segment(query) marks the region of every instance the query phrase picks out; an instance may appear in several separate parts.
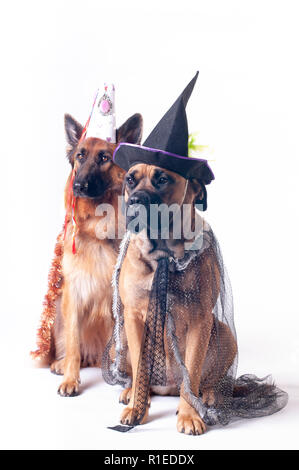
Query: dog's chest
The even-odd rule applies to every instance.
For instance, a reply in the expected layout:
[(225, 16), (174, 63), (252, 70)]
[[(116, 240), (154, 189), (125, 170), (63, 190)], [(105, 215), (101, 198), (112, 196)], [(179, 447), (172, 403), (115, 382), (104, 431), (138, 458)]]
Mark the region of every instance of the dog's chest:
[(111, 297), (111, 282), (112, 272), (116, 256), (112, 247), (104, 246), (99, 242), (92, 242), (88, 243), (78, 243), (77, 254), (66, 252), (63, 261), (63, 271), (65, 282), (68, 283), (70, 293), (77, 303), (86, 305), (89, 304), (101, 303), (107, 296)]

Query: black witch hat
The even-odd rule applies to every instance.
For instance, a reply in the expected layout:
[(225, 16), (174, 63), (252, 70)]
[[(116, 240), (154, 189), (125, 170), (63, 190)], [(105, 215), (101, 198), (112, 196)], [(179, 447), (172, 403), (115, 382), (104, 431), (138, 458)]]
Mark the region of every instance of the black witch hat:
[(210, 183), (215, 178), (206, 160), (188, 157), (188, 126), (185, 108), (192, 92), (198, 76), (198, 71), (196, 74), (175, 102), (162, 118), (142, 145), (138, 145), (123, 143), (119, 144), (114, 153), (113, 159), (117, 165), (127, 171), (133, 166), (139, 163), (152, 164), (175, 172), (187, 179), (197, 178), (205, 185)]

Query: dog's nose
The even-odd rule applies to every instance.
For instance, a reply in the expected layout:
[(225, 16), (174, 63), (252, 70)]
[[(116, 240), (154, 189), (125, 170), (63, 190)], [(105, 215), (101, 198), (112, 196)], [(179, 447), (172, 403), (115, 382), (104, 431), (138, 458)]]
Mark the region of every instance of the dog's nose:
[(77, 182), (75, 183), (74, 184), (74, 189), (78, 192), (86, 191), (88, 188), (88, 182)]
[(132, 194), (129, 200), (129, 205), (139, 205), (137, 204), (147, 205), (150, 203), (150, 199), (147, 193), (143, 192), (139, 191), (141, 192), (137, 192), (134, 194)]
[(130, 199), (130, 205), (139, 204), (143, 203), (142, 202), (141, 198), (138, 196), (132, 196)]

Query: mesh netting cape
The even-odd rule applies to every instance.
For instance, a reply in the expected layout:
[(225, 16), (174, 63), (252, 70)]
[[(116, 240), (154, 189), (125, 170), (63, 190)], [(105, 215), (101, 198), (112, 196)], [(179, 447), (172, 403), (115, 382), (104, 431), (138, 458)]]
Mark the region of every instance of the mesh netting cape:
[[(219, 423), (224, 425), (235, 418), (251, 418), (265, 416), (275, 413), (286, 405), (288, 398), (287, 394), (274, 385), (270, 376), (260, 379), (253, 375), (246, 375), (236, 378), (237, 366), (237, 346), (233, 315), (233, 304), (230, 283), (223, 263), (219, 245), (211, 229), (203, 231), (200, 249), (186, 251), (183, 259), (160, 258), (152, 285), (139, 360), (137, 385), (135, 395), (131, 400), (135, 413), (135, 424), (140, 424), (145, 413), (151, 388), (156, 386), (175, 385), (178, 395), (181, 388), (185, 400), (200, 414), (206, 424), (211, 425)], [(119, 384), (125, 387), (130, 387), (131, 379), (127, 362), (128, 351), (124, 325), (123, 307), (118, 290), (118, 281), (121, 268), (130, 240), (128, 231), (122, 242), (113, 280), (114, 290), (114, 300), (113, 311), (115, 319), (115, 326), (113, 336), (105, 351), (103, 363), (103, 377), (110, 385)], [(186, 338), (191, 322), (198, 322), (202, 305), (206, 306), (211, 303), (211, 326), (209, 331), (201, 333), (209, 335), (207, 353), (204, 355), (199, 342), (197, 351), (198, 365), (204, 357), (198, 389), (192, 391), (191, 380), (185, 362)], [(196, 372), (196, 359), (192, 370)]]

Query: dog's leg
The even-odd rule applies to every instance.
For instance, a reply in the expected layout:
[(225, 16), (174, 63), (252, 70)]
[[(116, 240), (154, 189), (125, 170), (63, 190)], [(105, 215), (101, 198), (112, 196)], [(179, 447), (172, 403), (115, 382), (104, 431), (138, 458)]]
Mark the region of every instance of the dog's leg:
[[(194, 305), (194, 311), (190, 313), (188, 329), (186, 341), (185, 360), (185, 364), (189, 373), (191, 390), (194, 395), (198, 396), (203, 373), (203, 368), (207, 355), (214, 322), (213, 309), (218, 297), (220, 290), (220, 274), (216, 257), (213, 251), (208, 250), (200, 258), (200, 263), (197, 267), (201, 279), (200, 292), (198, 301), (198, 305)], [(178, 413), (177, 428), (179, 432), (190, 434), (201, 434), (206, 431), (206, 427), (202, 419), (191, 405), (184, 399), (184, 386), (182, 383)], [(208, 400), (213, 400), (213, 397), (209, 395)]]
[(53, 328), (53, 335), (54, 351), (55, 355), (50, 367), (51, 372), (58, 375), (64, 375), (64, 363), (65, 351), (64, 328), (62, 315), (61, 306), (62, 295), (60, 295), (56, 301), (56, 315)]
[[(213, 316), (210, 314), (199, 317), (201, 318), (199, 322), (194, 321), (189, 327), (186, 340), (185, 363), (190, 379), (191, 391), (197, 396), (198, 396), (203, 364), (207, 353), (211, 331), (213, 323)], [(179, 432), (191, 435), (197, 435), (202, 434), (206, 431), (206, 427), (202, 419), (191, 405), (184, 399), (184, 384), (181, 388), (179, 407), (178, 408), (177, 428)]]
[(80, 373), (80, 347), (79, 324), (78, 312), (75, 303), (70, 295), (66, 284), (64, 288), (62, 299), (62, 311), (64, 323), (65, 341), (65, 349), (66, 353), (64, 361), (64, 379), (57, 392), (62, 396), (67, 397), (78, 395), (80, 379), (79, 377)]
[[(137, 376), (139, 360), (141, 350), (145, 319), (145, 313), (144, 316), (141, 312), (131, 308), (125, 308), (124, 312), (125, 328), (127, 337), (132, 369), (132, 388), (130, 394), (131, 399), (130, 401), (130, 405), (125, 408), (121, 416), (121, 424), (134, 425), (135, 413), (136, 410), (133, 408), (133, 404), (136, 388)], [(142, 420), (141, 424), (145, 423), (148, 415), (148, 411), (150, 403), (150, 399), (149, 397), (147, 410)]]
[(202, 394), (202, 401), (209, 406), (213, 405), (215, 402), (215, 389), (233, 363), (237, 353), (237, 343), (233, 334), (228, 325), (227, 325), (219, 321), (214, 325), (210, 341), (202, 372), (200, 387)]

